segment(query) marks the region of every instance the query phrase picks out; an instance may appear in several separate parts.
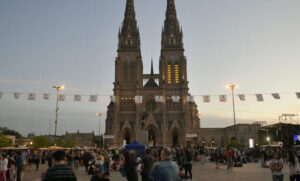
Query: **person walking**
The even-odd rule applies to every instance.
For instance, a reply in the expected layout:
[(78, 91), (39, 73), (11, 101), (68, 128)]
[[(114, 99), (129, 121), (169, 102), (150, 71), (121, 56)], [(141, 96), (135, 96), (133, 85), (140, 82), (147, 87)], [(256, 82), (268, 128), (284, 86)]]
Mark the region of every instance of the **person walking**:
[(126, 177), (128, 181), (138, 181), (137, 162), (136, 157), (134, 153), (125, 152), (124, 157), (125, 161), (124, 166), (124, 170), (126, 174)]
[(226, 155), (227, 168), (228, 174), (230, 170), (232, 171), (233, 156), (233, 153), (231, 149), (229, 148), (227, 148)]
[(7, 179), (6, 175), (7, 173), (7, 169), (8, 161), (6, 157), (6, 155), (0, 155), (0, 180), (2, 181), (2, 180), (6, 181)]
[(65, 162), (66, 155), (64, 151), (59, 150), (53, 153), (53, 160), (54, 166), (48, 169), (45, 174), (42, 180), (45, 181), (77, 181), (77, 179), (74, 173), (72, 168), (68, 166)]
[(17, 152), (15, 165), (17, 170), (16, 179), (17, 181), (21, 181), (21, 174), (23, 166), (23, 161), (22, 154), (21, 152)]
[(48, 168), (52, 167), (52, 151), (50, 150), (47, 154), (46, 159), (48, 164)]
[(146, 154), (144, 158), (142, 159), (142, 163), (141, 167), (142, 169), (141, 173), (142, 181), (151, 181), (151, 179), (149, 177), (150, 172), (153, 170), (154, 162), (155, 164), (155, 158), (151, 155), (151, 151), (148, 147), (148, 149), (146, 149)]
[(273, 181), (283, 181), (284, 176), (282, 172), (283, 167), (283, 163), (281, 159), (280, 160), (279, 155), (276, 151), (273, 155), (273, 159), (271, 160), (270, 161), (270, 168), (272, 173), (272, 177)]
[(166, 147), (162, 149), (161, 155), (162, 161), (154, 167), (154, 168), (150, 175), (153, 180), (154, 181), (178, 181), (179, 179), (179, 170), (178, 166), (175, 162), (171, 160), (172, 158), (172, 153), (170, 148)]
[[(192, 155), (191, 151), (187, 148), (186, 148), (184, 156), (184, 163), (185, 175), (185, 179), (189, 179), (188, 178), (192, 179)], [(189, 177), (188, 175), (189, 173)]]
[(300, 176), (299, 163), (299, 159), (295, 156), (294, 152), (290, 151), (288, 155), (288, 163), (290, 171), (290, 181), (300, 181)]

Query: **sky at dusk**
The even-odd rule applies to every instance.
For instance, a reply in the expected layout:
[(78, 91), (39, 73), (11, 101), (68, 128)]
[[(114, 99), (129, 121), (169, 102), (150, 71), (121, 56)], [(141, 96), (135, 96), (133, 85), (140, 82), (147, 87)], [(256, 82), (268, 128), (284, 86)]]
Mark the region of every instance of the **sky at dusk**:
[[(60, 103), (58, 130), (59, 134), (78, 131), (85, 132), (98, 131), (98, 124), (97, 112), (103, 112), (101, 128), (104, 128), (106, 108), (109, 102), (109, 95), (113, 94), (114, 67), (118, 41), (117, 37), (119, 28), (123, 20), (126, 0), (28, 0), (24, 1), (10, 0), (0, 0), (0, 92), (4, 92), (0, 102), (0, 126), (5, 126), (18, 131), (24, 135), (34, 131), (37, 135), (54, 133), (55, 107), (55, 90), (51, 86), (63, 84), (67, 87), (61, 92), (67, 95), (67, 100)], [(253, 0), (249, 1), (231, 0), (175, 0), (178, 20), (182, 26), (184, 35), (183, 40), (187, 59), (189, 87), (191, 95), (213, 95), (210, 103), (203, 103), (202, 97), (195, 97), (201, 117), (201, 127), (222, 127), (233, 124), (232, 105), (230, 99), (225, 103), (220, 103), (217, 95), (224, 94), (230, 95), (231, 91), (225, 88), (226, 83), (236, 83), (240, 86), (235, 93), (246, 94), (246, 101), (242, 102), (236, 96), (236, 114), (238, 123), (251, 123), (255, 121), (266, 121), (270, 124), (278, 121), (278, 116), (283, 113), (291, 113), (300, 114), (300, 100), (296, 97), (295, 92), (300, 92), (300, 20), (300, 0)], [(141, 37), (141, 49), (145, 74), (150, 72), (151, 56), (154, 62), (154, 72), (158, 74), (161, 34), (166, 8), (166, 0), (135, 0), (135, 11)], [(35, 101), (27, 101), (27, 94), (22, 94), (19, 100), (14, 99), (12, 92), (39, 93)], [(95, 94), (102, 95), (96, 103), (90, 103), (87, 96)], [(82, 102), (73, 102), (73, 94), (85, 95)], [(264, 102), (257, 102), (254, 93), (264, 93)], [(269, 93), (280, 92), (281, 100), (275, 100)], [(43, 100), (41, 93), (51, 93), (50, 100)]]

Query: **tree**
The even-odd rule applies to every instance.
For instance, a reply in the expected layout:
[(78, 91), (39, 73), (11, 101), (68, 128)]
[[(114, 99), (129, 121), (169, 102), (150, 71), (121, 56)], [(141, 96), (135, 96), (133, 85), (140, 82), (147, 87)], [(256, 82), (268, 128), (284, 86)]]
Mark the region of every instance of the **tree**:
[(33, 143), (34, 143), (33, 145), (35, 148), (48, 147), (50, 144), (49, 140), (44, 136), (37, 136), (36, 138), (35, 136)]
[(0, 134), (0, 149), (1, 147), (12, 146), (12, 140), (6, 137), (2, 134)]
[(14, 130), (12, 130), (6, 127), (0, 127), (0, 133), (1, 131), (3, 135), (9, 135), (16, 136), (16, 138), (21, 138), (22, 137), (20, 133)]
[(67, 139), (66, 141), (65, 139), (64, 147), (70, 148), (74, 148), (75, 146), (76, 145), (74, 140), (72, 139)]

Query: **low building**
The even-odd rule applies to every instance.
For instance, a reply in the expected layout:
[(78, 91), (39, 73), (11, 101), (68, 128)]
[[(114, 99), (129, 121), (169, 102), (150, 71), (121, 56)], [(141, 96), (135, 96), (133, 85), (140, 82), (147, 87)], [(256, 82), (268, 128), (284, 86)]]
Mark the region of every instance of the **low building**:
[[(236, 140), (238, 144), (244, 145), (245, 146), (249, 146), (249, 139), (253, 139), (255, 143), (258, 143), (258, 130), (262, 128), (260, 124), (238, 124), (235, 126), (231, 126), (223, 128), (200, 128), (198, 134), (197, 143), (198, 145), (207, 146), (218, 146), (225, 147), (233, 140)], [(236, 130), (237, 138), (235, 139), (235, 128)]]
[(277, 123), (277, 124), (268, 125), (261, 128), (258, 133), (259, 137), (259, 143), (262, 145), (271, 145), (275, 143), (279, 143), (279, 142), (283, 143), (283, 147), (288, 148), (292, 147), (294, 145), (298, 145), (300, 144), (299, 139), (300, 141), (300, 125), (298, 124), (281, 123)]
[(14, 145), (15, 145), (16, 140), (16, 136), (10, 135), (4, 135), (5, 137), (6, 138), (11, 140), (13, 146)]
[(76, 146), (83, 147), (88, 146), (92, 146), (90, 147), (94, 146), (95, 142), (95, 137), (94, 132), (88, 133), (80, 133), (79, 130), (75, 133), (68, 133), (67, 131), (64, 137), (65, 140), (70, 139), (74, 140), (76, 145)]

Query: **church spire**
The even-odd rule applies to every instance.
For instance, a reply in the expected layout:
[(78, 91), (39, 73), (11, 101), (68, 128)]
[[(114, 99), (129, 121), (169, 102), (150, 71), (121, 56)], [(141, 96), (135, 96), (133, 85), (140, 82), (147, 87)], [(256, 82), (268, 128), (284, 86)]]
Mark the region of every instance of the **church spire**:
[(162, 33), (162, 39), (161, 43), (162, 49), (176, 48), (177, 49), (183, 49), (183, 45), (182, 38), (183, 37), (177, 17), (176, 9), (174, 0), (167, 0), (167, 5), (166, 16)]
[(121, 30), (119, 33), (119, 46), (118, 50), (122, 50), (135, 49), (140, 50), (140, 38), (139, 29), (138, 29), (136, 20), (135, 15), (134, 4), (134, 0), (127, 0), (126, 5), (126, 7), (124, 19), (122, 25)]
[(153, 72), (153, 58), (151, 58), (151, 75), (152, 77), (154, 73)]

